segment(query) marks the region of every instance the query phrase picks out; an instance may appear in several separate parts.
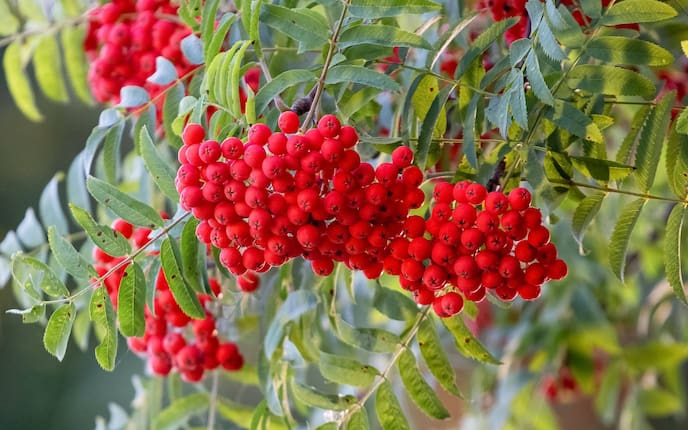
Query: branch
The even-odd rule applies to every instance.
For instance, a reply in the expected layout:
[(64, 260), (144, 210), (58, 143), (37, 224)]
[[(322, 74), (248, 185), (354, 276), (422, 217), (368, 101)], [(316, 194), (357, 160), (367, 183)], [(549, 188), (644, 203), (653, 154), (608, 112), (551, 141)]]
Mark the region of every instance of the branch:
[(334, 31), (326, 58), (324, 63), (322, 72), (316, 85), (316, 90), (311, 108), (308, 113), (303, 123), (302, 131), (309, 125), (314, 118), (322, 96), (328, 71), (333, 57), (339, 35), (341, 31), (351, 0), (346, 0), (343, 6), (341, 14)]
[(346, 423), (350, 416), (358, 410), (364, 407), (366, 402), (388, 378), (390, 373), (396, 364), (404, 350), (408, 349), (409, 345), (417, 333), (421, 324), (429, 314), (430, 307), (426, 307), (418, 316), (410, 330), (406, 333), (401, 342), (397, 347), (388, 365), (371, 386), (358, 401), (343, 412), (337, 421), (337, 427), (339, 428)]
[(91, 291), (96, 288), (106, 280), (107, 278), (120, 269), (128, 265), (145, 250), (159, 239), (166, 235), (177, 225), (190, 215), (190, 211), (185, 213), (165, 227), (134, 252), (108, 270), (106, 273), (90, 282), (87, 286), (71, 295), (64, 298), (45, 301), (41, 301), (39, 304), (43, 305), (70, 302), (89, 291)]

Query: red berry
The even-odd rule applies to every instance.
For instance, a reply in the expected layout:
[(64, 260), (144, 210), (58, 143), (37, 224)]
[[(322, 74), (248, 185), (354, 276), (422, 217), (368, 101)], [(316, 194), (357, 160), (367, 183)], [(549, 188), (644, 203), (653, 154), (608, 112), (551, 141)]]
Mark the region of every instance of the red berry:
[(243, 365), (243, 357), (240, 353), (236, 344), (229, 342), (220, 344), (216, 351), (216, 359), (225, 370), (234, 371), (241, 369)]
[(462, 310), (463, 306), (463, 300), (462, 296), (455, 292), (450, 291), (440, 298), (440, 305), (444, 313), (448, 317), (452, 316), (458, 313)]
[(203, 140), (205, 135), (205, 131), (201, 125), (193, 123), (188, 123), (184, 128), (182, 134), (182, 139), (185, 144), (188, 145), (200, 144)]
[(521, 187), (513, 189), (509, 194), (508, 197), (509, 204), (513, 210), (520, 211), (525, 210), (530, 205), (531, 201), (531, 195), (529, 191), (524, 188)]
[(248, 141), (251, 143), (262, 147), (262, 146), (266, 144), (272, 132), (268, 126), (264, 124), (259, 123), (252, 125), (248, 132)]
[(252, 272), (247, 272), (237, 278), (237, 285), (239, 289), (243, 292), (248, 293), (255, 291), (259, 287), (260, 281), (259, 283), (259, 278), (256, 273)]
[(487, 194), (485, 198), (485, 209), (488, 211), (498, 215), (502, 214), (506, 212), (508, 208), (509, 202), (507, 198), (503, 193), (498, 191), (494, 191)]
[(321, 135), (326, 138), (332, 138), (337, 136), (340, 132), (341, 125), (339, 120), (333, 115), (329, 114), (324, 116), (318, 121), (317, 128)]
[(482, 203), (486, 196), (487, 192), (484, 186), (480, 184), (476, 183), (472, 183), (466, 187), (465, 192), (465, 197), (469, 203), (476, 205)]
[(392, 153), (392, 162), (397, 168), (402, 169), (407, 167), (411, 165), (414, 156), (413, 152), (409, 147), (405, 146), (400, 146), (395, 149)]
[(287, 133), (294, 133), (298, 130), (300, 123), (298, 115), (292, 111), (286, 111), (281, 113), (278, 119), (278, 126), (282, 132)]
[(547, 276), (548, 277), (554, 280), (558, 280), (564, 278), (567, 274), (568, 269), (566, 264), (563, 260), (557, 259), (549, 266)]

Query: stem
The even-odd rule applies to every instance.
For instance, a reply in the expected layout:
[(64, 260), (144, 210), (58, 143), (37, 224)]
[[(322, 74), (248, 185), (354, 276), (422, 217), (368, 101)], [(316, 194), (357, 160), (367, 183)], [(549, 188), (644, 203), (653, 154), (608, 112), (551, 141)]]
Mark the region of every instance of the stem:
[(160, 238), (164, 236), (172, 229), (191, 214), (187, 212), (173, 221), (167, 226), (162, 229), (154, 236), (152, 238), (133, 253), (118, 263), (104, 274), (90, 282), (86, 287), (65, 298), (43, 301), (39, 304), (43, 305), (70, 302), (89, 291), (94, 289), (106, 279), (121, 268), (126, 266), (131, 263), (134, 259)]
[(15, 41), (31, 36), (41, 34), (49, 35), (50, 34), (55, 33), (66, 27), (79, 24), (86, 22), (91, 18), (87, 15), (83, 15), (78, 17), (67, 19), (61, 21), (55, 22), (48, 26), (40, 28), (36, 28), (13, 34), (0, 39), (0, 48), (10, 44)]
[(615, 193), (633, 196), (643, 198), (647, 200), (655, 200), (676, 203), (688, 204), (688, 200), (684, 199), (679, 199), (654, 195), (651, 194), (634, 192), (611, 187), (592, 184), (569, 180), (547, 179), (550, 183), (574, 186), (602, 191), (611, 193)]
[(212, 375), (211, 388), (209, 401), (209, 405), (207, 425), (207, 430), (214, 430), (215, 426), (216, 416), (216, 407), (218, 392), (218, 387), (219, 375), (218, 370), (214, 370)]
[[(267, 64), (261, 51), (261, 55), (257, 55), (258, 64), (266, 80), (266, 83), (271, 83), (272, 79), (271, 73)], [(289, 108), (283, 100), (279, 94), (276, 94), (273, 99), (276, 106), (280, 111), (285, 111), (289, 109)]]
[(410, 343), (418, 332), (420, 325), (428, 315), (431, 307), (426, 307), (418, 316), (412, 327), (406, 334), (394, 352), (392, 358), (382, 373), (365, 393), (357, 402), (342, 413), (337, 422), (338, 429), (347, 421), (351, 415), (359, 409), (363, 408), (367, 400), (375, 393), (382, 383), (388, 380), (389, 375), (401, 355), (408, 347)]
[(342, 12), (334, 30), (332, 38), (330, 42), (329, 48), (323, 67), (321, 74), (316, 85), (316, 92), (313, 99), (312, 105), (303, 123), (302, 131), (309, 126), (317, 111), (323, 92), (327, 75), (334, 53), (339, 35), (343, 26), (343, 23), (349, 8), (351, 0), (346, 0), (342, 8)]

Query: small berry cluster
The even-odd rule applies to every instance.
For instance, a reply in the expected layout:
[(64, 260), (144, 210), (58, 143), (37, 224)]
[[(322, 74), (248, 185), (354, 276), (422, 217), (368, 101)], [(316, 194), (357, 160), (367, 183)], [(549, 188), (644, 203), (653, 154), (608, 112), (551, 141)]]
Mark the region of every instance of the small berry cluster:
[(109, 102), (116, 104), (120, 102), (120, 90), (123, 86), (132, 85), (144, 87), (153, 98), (164, 88), (146, 80), (156, 71), (156, 57), (162, 56), (168, 59), (176, 66), (179, 77), (193, 69), (182, 54), (180, 46), (181, 40), (192, 32), (190, 28), (168, 17), (176, 16), (178, 6), (169, 0), (114, 0), (95, 8), (90, 13), (88, 29), (84, 44), (85, 51), (92, 62), (89, 70), (88, 79), (92, 91), (97, 101), (102, 103)]
[[(154, 374), (166, 376), (175, 368), (179, 371), (183, 379), (189, 382), (198, 382), (203, 376), (205, 371), (221, 367), (230, 371), (239, 370), (243, 365), (243, 358), (236, 344), (229, 342), (220, 342), (217, 334), (215, 317), (206, 310), (206, 317), (201, 320), (193, 320), (182, 311), (173, 296), (162, 269), (159, 270), (155, 283), (156, 295), (154, 299), (154, 313), (145, 305), (145, 333), (143, 337), (132, 337), (127, 339), (129, 348), (147, 358), (150, 369)], [(146, 244), (151, 230), (147, 228), (136, 228), (119, 218), (114, 222), (112, 227), (139, 248)], [(98, 273), (102, 276), (115, 266), (123, 261), (124, 257), (115, 258), (96, 247), (93, 255)], [(104, 282), (115, 308), (121, 281), (126, 269), (126, 264), (108, 276)], [(211, 278), (210, 285), (215, 295), (220, 294), (221, 288), (217, 280)], [(204, 306), (213, 299), (207, 294), (199, 294), (199, 299)]]
[[(381, 163), (376, 167), (360, 160), (360, 156), (351, 148), (358, 142), (358, 134), (352, 126), (342, 126), (335, 116), (325, 114), (315, 127), (299, 135), (299, 118), (294, 112), (286, 111), (278, 119), (279, 132), (273, 132), (265, 124), (256, 124), (249, 129), (247, 143), (230, 136), (222, 142), (205, 139), (205, 131), (198, 123), (185, 126), (182, 138), (185, 144), (178, 152), (180, 164), (176, 180), (183, 208), (201, 220), (196, 231), (199, 239), (220, 249), (220, 262), (234, 274), (255, 277), (255, 272), (262, 272), (298, 256), (311, 260), (314, 273), (325, 276), (333, 272), (334, 262), (342, 262), (350, 268), (363, 271), (368, 278), (377, 278), (381, 273), (390, 242), (400, 234), (410, 209), (420, 207), (426, 198), (419, 187), (423, 180), (423, 172), (411, 164), (414, 155), (408, 147), (397, 148), (390, 163)], [(239, 277), (240, 286), (248, 281)]]
[(558, 259), (555, 245), (549, 242), (550, 232), (542, 225), (541, 211), (530, 206), (531, 196), (525, 188), (516, 188), (507, 195), (499, 191), (489, 192), (481, 184), (464, 181), (454, 185), (441, 181), (434, 186), (431, 214), (427, 220), (420, 216), (411, 216), (404, 222), (403, 237), (394, 238), (390, 246), (391, 255), (384, 260), (385, 271), (392, 275), (398, 275), (402, 288), (412, 291), (417, 302), (424, 305), (431, 304), (439, 316), (446, 317), (456, 314), (462, 309), (464, 299), (478, 302), (484, 298), (487, 290), (493, 290), (495, 295), (504, 301), (511, 301), (517, 294), (528, 301), (540, 296), (540, 287), (547, 279), (561, 279), (567, 274), (567, 266), (563, 260)]

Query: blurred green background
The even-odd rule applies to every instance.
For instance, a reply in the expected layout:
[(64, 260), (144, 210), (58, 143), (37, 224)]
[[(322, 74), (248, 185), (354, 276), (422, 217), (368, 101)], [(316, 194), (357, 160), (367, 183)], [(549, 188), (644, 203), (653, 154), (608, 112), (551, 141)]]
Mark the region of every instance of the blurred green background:
[[(23, 325), (20, 317), (4, 313), (8, 309), (17, 307), (9, 285), (0, 291), (0, 415), (0, 429), (44, 430), (57, 429), (91, 429), (97, 415), (108, 417), (108, 402), (115, 402), (127, 409), (135, 394), (131, 380), (133, 373), (142, 371), (142, 361), (127, 350), (125, 342), (121, 342), (117, 366), (113, 374), (100, 369), (91, 350), (82, 353), (72, 342), (62, 364), (42, 348), (42, 325)], [(98, 110), (76, 102), (66, 105), (58, 105), (39, 98), (38, 103), (45, 117), (43, 123), (32, 123), (23, 117), (13, 104), (4, 81), (4, 76), (0, 76), (0, 240), (21, 221), (27, 208), (36, 207), (42, 189), (57, 171), (66, 171), (73, 157), (83, 148), (85, 140), (98, 119)]]

